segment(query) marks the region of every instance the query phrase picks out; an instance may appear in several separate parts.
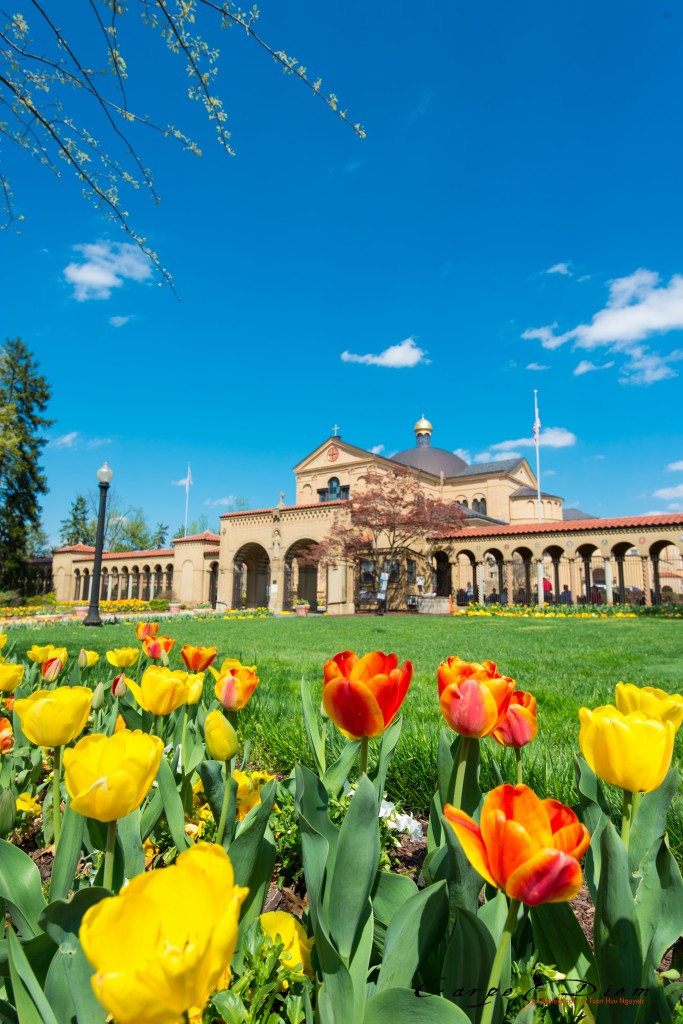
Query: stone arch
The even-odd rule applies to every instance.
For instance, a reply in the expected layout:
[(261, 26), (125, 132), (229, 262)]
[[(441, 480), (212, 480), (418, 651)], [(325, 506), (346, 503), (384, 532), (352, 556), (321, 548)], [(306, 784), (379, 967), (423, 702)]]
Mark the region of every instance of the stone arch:
[(304, 557), (306, 553), (316, 542), (309, 538), (303, 538), (293, 542), (288, 548), (283, 559), (284, 571), (283, 610), (291, 610), (295, 600), (307, 600), (313, 610), (317, 610), (318, 580), (318, 565)]
[(166, 584), (165, 591), (165, 596), (170, 600), (173, 596), (174, 572), (174, 567), (173, 563), (167, 563), (165, 573), (165, 580)]
[(448, 553), (443, 550), (436, 550), (432, 552), (433, 568), (433, 590), (437, 597), (452, 597), (452, 575), (450, 559)]
[(483, 514), (487, 514), (487, 504), (486, 499), (482, 494), (473, 498), (472, 503), (472, 510), (479, 513)]
[(491, 547), (484, 551), (483, 557), (488, 577), (486, 581), (486, 593), (483, 599), (489, 603), (507, 603), (509, 598), (507, 592), (504, 569), (504, 554), (499, 548)]
[(551, 574), (551, 590), (544, 594), (544, 599), (556, 604), (560, 602), (562, 593), (566, 594), (561, 603), (570, 604), (572, 600), (570, 584), (561, 578), (561, 564), (562, 560), (565, 556), (565, 549), (558, 544), (552, 544), (544, 549), (543, 553), (544, 559), (549, 557), (552, 565)]
[(103, 567), (101, 571), (100, 590), (100, 600), (107, 600), (109, 595), (109, 571), (107, 567)]
[(665, 537), (653, 542), (649, 549), (652, 575), (652, 601), (655, 605), (679, 603), (683, 600), (683, 561), (679, 550), (673, 542)]
[(513, 586), (513, 603), (528, 605), (533, 603), (534, 591), (532, 587), (532, 570), (533, 552), (529, 547), (522, 545), (513, 549), (511, 555)]
[(138, 565), (133, 565), (131, 570), (130, 579), (130, 595), (131, 599), (138, 599), (140, 594), (140, 570)]
[(79, 569), (75, 569), (73, 575), (74, 583), (74, 587), (73, 600), (77, 601), (81, 599), (81, 588), (82, 580), (81, 573)]
[(256, 542), (248, 542), (241, 547), (235, 555), (233, 561), (233, 597), (232, 608), (251, 607), (268, 607), (270, 596), (270, 560), (267, 552), (263, 546)]
[(212, 561), (209, 566), (209, 577), (208, 602), (212, 608), (216, 608), (217, 599), (219, 566), (217, 561)]
[(120, 578), (118, 569), (114, 566), (111, 573), (111, 600), (118, 600), (119, 596)]
[(188, 603), (193, 601), (194, 563), (189, 557), (182, 564), (180, 571), (180, 580), (179, 597), (182, 602)]
[(90, 599), (90, 587), (91, 581), (89, 568), (83, 569), (82, 585), (81, 600), (85, 602)]
[(163, 570), (161, 564), (155, 564), (153, 570), (153, 587), (154, 597), (158, 597), (162, 594), (164, 589), (163, 580)]
[(147, 601), (150, 599), (151, 593), (151, 573), (150, 564), (145, 564), (142, 569), (141, 584), (141, 599)]
[(604, 567), (596, 566), (594, 556), (600, 553), (598, 546), (591, 542), (586, 542), (575, 549), (581, 562), (581, 577), (582, 581), (581, 590), (578, 600), (583, 603), (601, 604), (605, 599), (604, 585), (605, 581)]
[(477, 559), (473, 551), (466, 549), (460, 549), (455, 557), (454, 562), (457, 578), (456, 601), (458, 605), (463, 606), (472, 601), (478, 600), (478, 585), (476, 569)]

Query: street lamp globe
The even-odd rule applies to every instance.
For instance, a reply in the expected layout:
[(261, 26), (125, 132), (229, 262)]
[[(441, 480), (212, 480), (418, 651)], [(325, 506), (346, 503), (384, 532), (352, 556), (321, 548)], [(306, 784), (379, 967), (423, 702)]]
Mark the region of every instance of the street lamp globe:
[(97, 472), (97, 476), (98, 480), (101, 484), (109, 484), (111, 481), (113, 476), (113, 472), (106, 461), (102, 466)]

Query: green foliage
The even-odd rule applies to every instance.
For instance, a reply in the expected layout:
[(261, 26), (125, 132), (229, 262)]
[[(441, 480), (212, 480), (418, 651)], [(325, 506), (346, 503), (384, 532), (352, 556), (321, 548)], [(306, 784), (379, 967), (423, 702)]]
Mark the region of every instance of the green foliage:
[(67, 517), (61, 521), (60, 540), (64, 546), (81, 544), (94, 545), (95, 541), (95, 529), (96, 523), (90, 517), (85, 497), (79, 494), (73, 501)]
[(43, 433), (53, 422), (42, 415), (47, 407), (50, 396), (48, 380), (38, 372), (38, 364), (29, 349), (18, 338), (7, 341), (0, 355), (0, 588), (20, 588), (27, 575), (31, 532), (40, 529), (40, 497), (47, 493), (47, 482), (40, 465), (40, 457), (47, 440)]

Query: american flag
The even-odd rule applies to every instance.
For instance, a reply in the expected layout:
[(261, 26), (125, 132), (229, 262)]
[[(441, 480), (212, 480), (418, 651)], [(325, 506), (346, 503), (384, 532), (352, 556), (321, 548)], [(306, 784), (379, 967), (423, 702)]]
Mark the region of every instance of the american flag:
[(539, 416), (537, 398), (537, 393), (534, 391), (535, 411), (535, 418), (533, 426), (533, 433), (534, 441), (537, 446), (540, 444), (540, 440), (541, 422)]

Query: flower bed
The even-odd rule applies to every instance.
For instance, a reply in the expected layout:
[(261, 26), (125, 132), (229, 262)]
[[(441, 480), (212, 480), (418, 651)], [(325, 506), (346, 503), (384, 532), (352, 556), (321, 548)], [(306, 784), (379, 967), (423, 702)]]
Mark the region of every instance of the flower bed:
[[(384, 797), (384, 782), (402, 728), (401, 707), (412, 681), (413, 665), (392, 655), (340, 653), (323, 665), (322, 709), (303, 682), (300, 696), (312, 767), (298, 764), (282, 779), (251, 766), (249, 744), (241, 742), (239, 717), (261, 683), (256, 666), (219, 658), (216, 647), (178, 645), (153, 622), (139, 622), (127, 645), (98, 654), (33, 644), (24, 657), (0, 661), (0, 834), (0, 895), (7, 909), (6, 955), (0, 958), (0, 1010), (5, 1018), (52, 1024), (159, 1024), (228, 1022), (262, 1024), (384, 1024), (388, 1022), (532, 1022), (540, 1008), (544, 1021), (612, 1021), (611, 1004), (629, 1021), (674, 1021), (681, 990), (676, 969), (660, 971), (661, 958), (683, 931), (683, 878), (666, 842), (666, 814), (679, 782), (671, 763), (674, 738), (683, 718), (683, 698), (649, 687), (618, 683), (613, 706), (581, 710), (577, 808), (539, 797), (524, 782), (527, 751), (538, 733), (537, 702), (491, 661), (471, 663), (452, 656), (436, 668), (438, 699), (443, 718), (421, 889), (391, 860), (398, 830), (418, 838), (420, 825)], [(483, 744), (515, 752), (518, 783), (497, 785), (486, 795), (479, 788), (480, 752)], [(300, 921), (285, 912), (263, 913), (272, 878), (305, 887), (307, 910)], [(569, 904), (585, 881), (596, 908), (592, 950)], [(610, 820), (609, 793), (623, 789), (623, 812), (617, 828)], [(330, 741), (333, 727), (347, 739), (344, 747)]]

